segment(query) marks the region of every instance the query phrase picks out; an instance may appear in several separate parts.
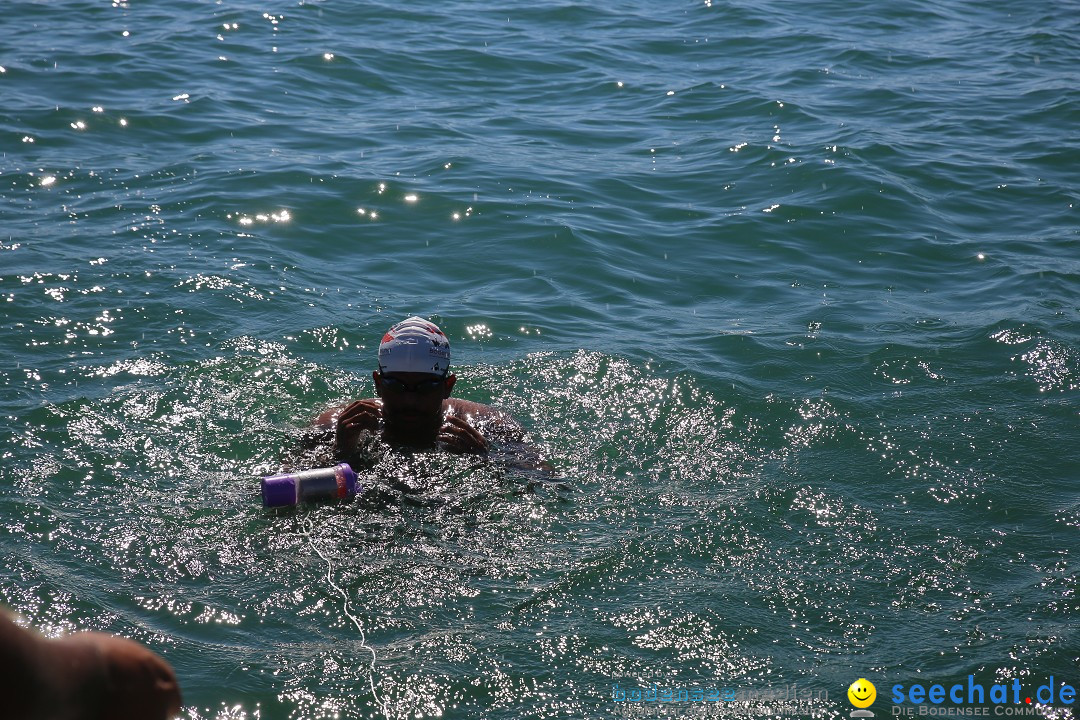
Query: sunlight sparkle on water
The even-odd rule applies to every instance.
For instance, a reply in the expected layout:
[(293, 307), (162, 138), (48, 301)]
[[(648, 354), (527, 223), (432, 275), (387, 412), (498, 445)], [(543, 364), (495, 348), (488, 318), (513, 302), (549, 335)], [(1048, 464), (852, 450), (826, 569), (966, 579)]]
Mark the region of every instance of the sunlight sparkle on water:
[(492, 337), (493, 333), (487, 324), (482, 324), (470, 325), (465, 328), (467, 334), (473, 339), (488, 338)]
[[(238, 223), (244, 226), (249, 226), (253, 224), (257, 221), (263, 223), (268, 222), (285, 223), (291, 221), (292, 218), (290, 213), (286, 208), (279, 211), (270, 213), (258, 213), (253, 218), (247, 215), (235, 214)], [(225, 216), (230, 220), (234, 218), (234, 214), (230, 213)]]

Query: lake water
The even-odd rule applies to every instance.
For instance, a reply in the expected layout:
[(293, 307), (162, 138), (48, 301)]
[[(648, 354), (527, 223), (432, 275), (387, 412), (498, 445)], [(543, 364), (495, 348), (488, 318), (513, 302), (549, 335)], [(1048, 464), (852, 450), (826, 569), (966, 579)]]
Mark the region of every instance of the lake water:
[[(224, 0), (187, 3), (20, 0), (5, 6), (0, 35), (0, 369), (1, 603), (50, 636), (91, 628), (138, 639), (167, 657), (182, 680), (185, 720), (269, 718), (608, 718), (655, 712), (667, 717), (849, 716), (848, 685), (863, 676), (877, 686), (876, 716), (890, 716), (894, 685), (1023, 684), (1021, 707), (1051, 718), (1075, 717), (1059, 691), (1080, 685), (1080, 213), (1080, 6), (1075, 2), (838, 2), (424, 3)], [(366, 475), (376, 489), (395, 475), (415, 488), (393, 500), (264, 511), (257, 478), (281, 467), (310, 418), (328, 406), (371, 393), (370, 373), (382, 331), (411, 313), (435, 319), (452, 339), (458, 395), (509, 409), (551, 459), (559, 485), (507, 467), (436, 455)], [(758, 700), (645, 701), (652, 686)], [(798, 708), (774, 695), (794, 690), (811, 698)]]

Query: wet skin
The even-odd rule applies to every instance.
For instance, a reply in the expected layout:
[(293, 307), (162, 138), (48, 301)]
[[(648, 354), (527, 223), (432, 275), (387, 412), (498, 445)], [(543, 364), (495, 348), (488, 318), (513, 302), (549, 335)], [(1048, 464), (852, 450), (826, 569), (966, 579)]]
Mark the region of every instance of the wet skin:
[(405, 372), (383, 374), (376, 370), (373, 374), (377, 397), (354, 401), (346, 406), (325, 412), (315, 421), (318, 426), (335, 428), (335, 455), (347, 458), (357, 451), (359, 441), (364, 434), (378, 435), (391, 446), (418, 448), (440, 447), (452, 453), (485, 455), (490, 448), (489, 442), (474, 424), (477, 420), (486, 419), (508, 420), (507, 416), (485, 405), (449, 397), (457, 378), (452, 373), (444, 377), (425, 373)]
[(181, 704), (180, 689), (173, 669), (165, 660), (145, 647), (129, 639), (91, 632), (77, 633), (60, 639), (49, 639), (19, 626), (9, 617), (0, 614), (0, 690), (6, 699), (2, 717), (14, 720), (165, 720), (179, 715)]

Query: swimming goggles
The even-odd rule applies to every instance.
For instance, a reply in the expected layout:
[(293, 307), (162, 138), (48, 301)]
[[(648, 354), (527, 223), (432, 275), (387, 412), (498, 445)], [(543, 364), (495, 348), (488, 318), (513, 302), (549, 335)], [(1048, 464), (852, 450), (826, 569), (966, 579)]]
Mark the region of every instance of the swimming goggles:
[(384, 390), (393, 393), (402, 393), (411, 392), (423, 395), (430, 394), (437, 391), (445, 386), (446, 381), (445, 377), (438, 377), (420, 381), (411, 384), (394, 377), (386, 375), (380, 372), (381, 385)]

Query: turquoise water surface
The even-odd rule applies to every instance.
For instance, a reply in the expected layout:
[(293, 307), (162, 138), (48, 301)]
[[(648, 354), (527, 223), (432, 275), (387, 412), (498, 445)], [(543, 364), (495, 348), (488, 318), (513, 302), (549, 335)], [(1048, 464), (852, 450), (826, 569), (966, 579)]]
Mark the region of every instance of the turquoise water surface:
[[(893, 685), (1021, 682), (1027, 696), (1051, 682), (1055, 700), (1021, 706), (1049, 718), (1077, 716), (1058, 691), (1080, 685), (1080, 249), (1080, 6), (1075, 2), (754, 3), (710, 1), (611, 4), (226, 0), (184, 3), (17, 0), (0, 18), (0, 343), (9, 360), (0, 365), (1, 602), (48, 636), (92, 628), (141, 640), (172, 662), (184, 687), (184, 718), (607, 718), (654, 711), (666, 717), (849, 717), (848, 686), (862, 676), (877, 686), (876, 716), (893, 714)], [(324, 408), (368, 393), (377, 342), (388, 325), (413, 313), (438, 321), (452, 340), (458, 395), (511, 410), (552, 461), (551, 477), (442, 455), (387, 462), (363, 480), (372, 489), (401, 480), (413, 489), (380, 500), (271, 512), (261, 508), (257, 480), (293, 457), (302, 428)], [(722, 688), (760, 701), (623, 702), (618, 692)], [(813, 694), (801, 707), (762, 697), (794, 687)]]

